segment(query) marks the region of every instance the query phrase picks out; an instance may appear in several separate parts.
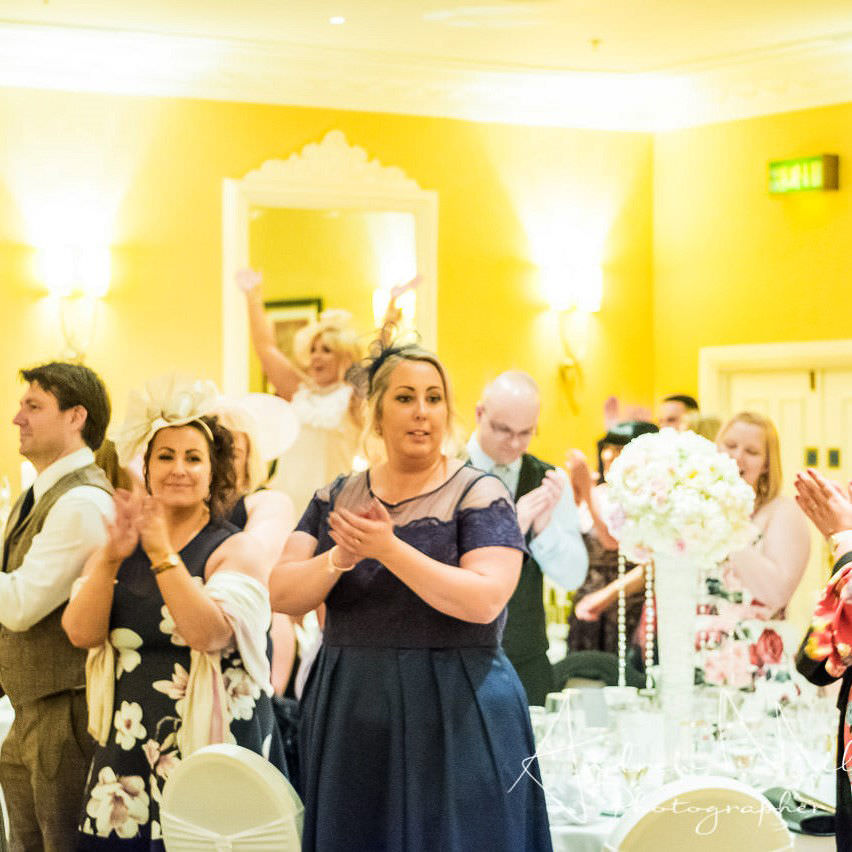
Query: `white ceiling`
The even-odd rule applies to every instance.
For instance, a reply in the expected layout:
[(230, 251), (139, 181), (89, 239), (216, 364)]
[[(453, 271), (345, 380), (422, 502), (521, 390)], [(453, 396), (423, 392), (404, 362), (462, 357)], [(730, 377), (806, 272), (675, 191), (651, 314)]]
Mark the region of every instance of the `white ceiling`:
[[(1, 0), (0, 5), (0, 84), (158, 94), (368, 109), (533, 123), (643, 130), (679, 126), (852, 100), (852, 0), (489, 0), (454, 3), (444, 0), (87, 0)], [(344, 16), (345, 24), (330, 24), (332, 16)]]

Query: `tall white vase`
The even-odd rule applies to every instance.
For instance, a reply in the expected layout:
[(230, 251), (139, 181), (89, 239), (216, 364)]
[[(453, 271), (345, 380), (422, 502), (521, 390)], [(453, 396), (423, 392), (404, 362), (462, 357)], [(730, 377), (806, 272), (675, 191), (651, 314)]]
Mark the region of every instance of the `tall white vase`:
[(660, 663), (658, 684), (664, 716), (666, 752), (666, 767), (673, 768), (679, 745), (683, 740), (686, 723), (690, 722), (694, 687), (694, 649), (696, 622), (698, 567), (693, 561), (678, 555), (659, 553), (654, 555), (654, 565), (658, 650)]

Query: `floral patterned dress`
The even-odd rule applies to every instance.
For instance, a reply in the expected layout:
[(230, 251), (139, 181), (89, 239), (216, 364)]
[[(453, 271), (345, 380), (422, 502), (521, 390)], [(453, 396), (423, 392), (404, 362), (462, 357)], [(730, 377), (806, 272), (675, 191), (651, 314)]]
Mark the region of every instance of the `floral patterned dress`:
[[(176, 737), (182, 723), (184, 699), (190, 665), (190, 649), (176, 630), (172, 616), (165, 605), (144, 551), (139, 547), (119, 568), (110, 621), (110, 640), (116, 651), (116, 671), (113, 732), (105, 746), (96, 748), (84, 796), (78, 836), (78, 849), (163, 850), (159, 810), (164, 783), (181, 758)], [(221, 666), (228, 698), (231, 740), (266, 757), (283, 772), (284, 758), (269, 698), (248, 675), (236, 650), (223, 655)], [(197, 583), (202, 584), (206, 562), (215, 549), (236, 530), (232, 525), (210, 523), (180, 551), (180, 556)]]
[(852, 708), (849, 701), (852, 682), (852, 588), (849, 584), (852, 579), (852, 553), (846, 553), (835, 564), (833, 573), (813, 614), (810, 628), (801, 645), (796, 660), (798, 671), (816, 686), (826, 686), (842, 677), (842, 682), (837, 703), (839, 715), (836, 762), (836, 834), (838, 850), (852, 850)]
[(724, 565), (706, 577), (703, 598), (699, 598), (696, 643), (698, 680), (703, 683), (764, 692), (768, 698), (784, 704), (798, 695), (798, 688), (792, 676), (793, 665), (790, 647), (785, 650), (783, 612), (775, 613), (758, 601), (753, 600), (729, 566)]

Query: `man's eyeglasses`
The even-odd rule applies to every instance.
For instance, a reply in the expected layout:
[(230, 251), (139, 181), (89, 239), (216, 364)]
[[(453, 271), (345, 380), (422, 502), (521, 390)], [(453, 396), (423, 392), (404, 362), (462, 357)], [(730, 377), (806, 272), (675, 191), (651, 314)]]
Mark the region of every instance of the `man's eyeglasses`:
[(494, 421), (488, 417), (488, 424), (491, 429), (500, 439), (508, 441), (516, 439), (520, 441), (530, 441), (537, 431), (536, 427), (532, 427), (521, 431), (514, 431), (504, 424)]

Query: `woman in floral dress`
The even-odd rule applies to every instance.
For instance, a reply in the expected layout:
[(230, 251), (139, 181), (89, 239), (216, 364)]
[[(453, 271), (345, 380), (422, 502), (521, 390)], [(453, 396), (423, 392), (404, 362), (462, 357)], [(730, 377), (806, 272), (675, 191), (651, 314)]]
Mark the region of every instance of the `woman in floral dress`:
[(144, 448), (145, 481), (149, 494), (143, 497), (120, 492), (116, 495), (116, 517), (106, 545), (89, 559), (80, 584), (63, 617), (63, 625), (74, 645), (91, 649), (87, 671), (90, 729), (98, 742), (83, 802), (78, 840), (80, 849), (163, 850), (159, 809), (164, 782), (183, 756), (210, 742), (235, 742), (265, 755), (271, 742), (273, 720), (254, 711), (260, 694), (271, 692), (265, 646), (270, 606), (258, 555), (250, 539), (219, 518), (225, 495), (234, 487), (231, 435), (212, 418), (185, 415), (187, 408), (177, 405), (184, 417), (163, 416), (125, 430), (124, 457)]
[[(780, 494), (782, 483), (780, 443), (772, 420), (758, 413), (740, 412), (725, 425), (717, 437), (717, 448), (736, 460), (741, 477), (756, 492), (752, 521), (758, 533), (752, 545), (733, 554), (709, 576), (699, 599), (696, 640), (698, 677), (703, 683), (751, 689), (772, 682), (767, 696), (776, 700), (794, 697), (790, 648), (785, 649), (780, 622), (785, 618), (785, 609), (806, 568), (810, 547), (807, 526), (792, 500)], [(584, 612), (599, 615), (617, 600), (618, 580), (586, 597)], [(644, 569), (640, 566), (627, 573), (623, 582), (628, 595), (644, 586)], [(633, 639), (641, 649), (644, 645), (645, 622), (644, 615)]]
[(771, 682), (770, 693), (778, 700), (795, 697), (795, 687), (791, 685), (792, 648), (784, 648), (782, 621), (785, 617), (785, 609), (805, 570), (809, 556), (810, 538), (804, 519), (791, 499), (780, 494), (782, 479), (779, 438), (771, 419), (756, 413), (740, 412), (726, 424), (717, 437), (718, 448), (737, 462), (741, 477), (755, 490), (755, 506), (752, 521), (758, 533), (752, 545), (731, 555), (708, 580), (706, 593), (699, 605), (697, 644), (701, 647), (701, 677), (706, 683), (748, 688)]

